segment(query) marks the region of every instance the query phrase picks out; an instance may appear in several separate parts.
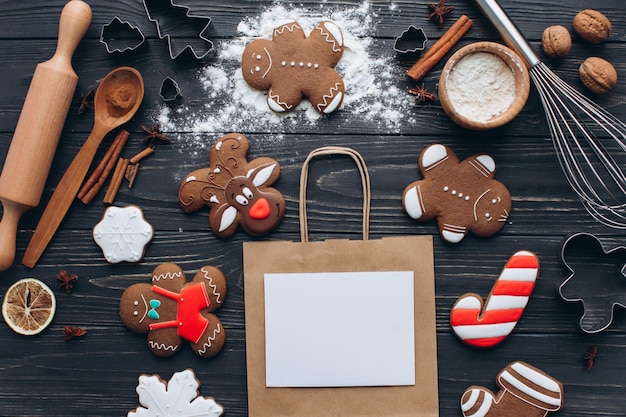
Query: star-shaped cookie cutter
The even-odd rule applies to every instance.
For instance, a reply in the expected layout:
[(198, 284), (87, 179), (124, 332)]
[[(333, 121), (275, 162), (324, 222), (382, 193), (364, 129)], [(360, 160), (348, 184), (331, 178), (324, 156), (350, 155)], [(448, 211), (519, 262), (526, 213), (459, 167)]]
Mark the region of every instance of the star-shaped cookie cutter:
[(626, 309), (626, 247), (618, 246), (606, 251), (596, 236), (588, 233), (577, 233), (568, 237), (563, 243), (560, 256), (562, 264), (570, 271), (569, 276), (559, 285), (558, 290), (561, 297), (565, 301), (582, 303), (583, 309), (583, 314), (579, 322), (580, 328), (586, 333), (592, 334), (600, 332), (608, 328), (612, 324), (616, 305)]
[[(176, 4), (170, 0), (143, 0), (144, 7), (149, 20), (155, 22), (159, 39), (167, 39), (170, 57), (174, 59), (178, 58), (186, 49), (192, 52), (196, 59), (200, 59), (206, 56), (213, 48), (213, 44), (205, 35), (208, 30), (211, 23), (211, 18), (207, 16), (195, 15), (191, 13), (190, 7)], [(186, 43), (182, 48), (177, 48), (175, 38), (186, 38), (187, 39), (198, 38), (197, 44)], [(184, 21), (184, 24), (179, 22)]]

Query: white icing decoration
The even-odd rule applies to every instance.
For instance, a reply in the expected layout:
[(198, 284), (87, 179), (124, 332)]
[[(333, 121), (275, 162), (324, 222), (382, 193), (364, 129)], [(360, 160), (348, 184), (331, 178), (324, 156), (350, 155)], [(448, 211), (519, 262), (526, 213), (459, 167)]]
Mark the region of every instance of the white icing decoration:
[[(269, 166), (262, 169), (257, 172), (252, 181), (254, 185), (258, 187), (264, 184), (268, 181), (277, 165), (278, 164), (274, 163)], [(251, 169), (247, 174), (248, 179), (253, 174), (255, 170)]]
[(122, 208), (112, 206), (107, 209), (103, 218), (94, 228), (93, 237), (95, 241), (102, 250), (104, 255), (108, 262), (117, 263), (124, 261), (135, 262), (141, 257), (137, 254), (143, 254), (145, 247), (150, 241), (153, 235), (153, 227), (147, 222), (146, 222), (140, 209), (134, 206), (129, 206)]
[(312, 63), (307, 63), (307, 67), (310, 68), (312, 67)]
[[(560, 393), (558, 391), (559, 397), (552, 397), (548, 395), (542, 393), (532, 388), (520, 381), (507, 371), (503, 371), (500, 377), (501, 380), (504, 380), (523, 393), (532, 397), (546, 404), (560, 408), (561, 402)], [(548, 378), (542, 375), (535, 372), (536, 373), (538, 380), (540, 375), (543, 380), (548, 380)], [(529, 368), (528, 371), (532, 371)], [(536, 382), (533, 379), (532, 382)]]
[(417, 219), (421, 218), (425, 210), (424, 211), (421, 195), (421, 190), (419, 185), (415, 186), (408, 190), (404, 198), (404, 205), (408, 215), (413, 219)]
[(286, 66), (286, 62), (284, 61), (282, 61), (281, 64), (283, 67)]
[(317, 64), (314, 64), (314, 69), (318, 69), (319, 68), (319, 64), (315, 63)]
[(487, 155), (480, 155), (476, 157), (476, 160), (482, 164), (489, 172), (493, 173), (495, 170), (495, 162), (491, 156)]
[(219, 151), (220, 150), (223, 143), (224, 142), (220, 141), (216, 143), (215, 148), (215, 149)]
[[(139, 321), (141, 324), (149, 312), (148, 303), (143, 294), (141, 294), (141, 297), (144, 304), (144, 313), (142, 317)], [(137, 300), (136, 303), (138, 304)]]
[(422, 165), (424, 168), (428, 168), (439, 162), (440, 162), (447, 158), (447, 151), (444, 145), (439, 144), (435, 144), (428, 147), (424, 153), (422, 159)]
[(472, 408), (478, 397), (481, 391), (484, 393), (484, 397), (483, 402), (479, 408), (475, 413), (467, 417), (485, 417), (490, 409), (494, 401), (493, 396), (489, 393), (474, 387), (471, 394), (470, 399), (474, 402), (469, 406), (469, 399), (467, 404), (466, 402), (467, 410), (462, 405), (462, 411), (465, 412)]
[(209, 199), (209, 202), (214, 203), (219, 203), (219, 202), (218, 198), (214, 195)]
[(465, 228), (456, 228), (455, 226), (445, 225), (443, 230), (441, 232), (442, 237), (449, 243), (457, 243), (461, 241), (465, 235), (464, 231), (459, 230), (465, 230)]
[(256, 57), (257, 60), (261, 60), (262, 57), (259, 53)]
[(266, 71), (263, 75), (262, 78), (265, 78), (270, 71), (272, 67), (272, 58), (267, 48), (263, 48), (266, 53), (269, 61), (268, 65), (268, 69)]
[(473, 208), (473, 212), (474, 220), (476, 221), (478, 220), (477, 215), (477, 205), (480, 200), (489, 192), (492, 190), (490, 189), (488, 189), (482, 193), (477, 199), (474, 203)]
[(213, 293), (216, 297), (216, 303), (220, 304), (221, 302), (221, 295), (217, 290), (217, 285), (213, 283), (213, 278), (209, 275), (209, 271), (204, 269), (205, 268), (201, 268), (201, 270), (204, 274), (204, 278), (208, 281), (207, 285), (211, 288)]
[(236, 218), (237, 213), (237, 209), (231, 206), (222, 212), (222, 216), (219, 229), (218, 232), (221, 232), (225, 230), (233, 224)]
[(460, 339), (465, 340), (488, 338), (492, 338), (506, 336), (512, 332), (517, 323), (518, 322), (506, 322), (506, 323), (471, 325), (466, 325), (454, 326), (453, 329), (456, 334)]
[(517, 362), (513, 364), (512, 363), (511, 367), (514, 371), (523, 376), (523, 377), (548, 390), (557, 393), (561, 393), (561, 387), (553, 379), (530, 368), (521, 363)]
[(335, 23), (328, 21), (323, 23), (326, 30), (328, 30), (335, 39), (335, 40), (340, 46), (343, 45), (343, 38), (342, 33), (338, 26)]
[(192, 182), (190, 181), (195, 181), (196, 179), (196, 177), (194, 176), (190, 176), (184, 181), (187, 183)]
[(449, 187), (448, 186), (444, 186), (443, 189), (444, 193), (445, 192), (449, 191)]
[(168, 410), (175, 406), (176, 416), (185, 417), (218, 417), (224, 412), (223, 408), (213, 398), (198, 396), (199, 384), (192, 370), (188, 369), (183, 371), (174, 373), (170, 380), (166, 383), (157, 375), (141, 375), (136, 390), (141, 406), (128, 413), (126, 417), (165, 417), (173, 415)]
[(261, 68), (258, 66), (256, 66), (255, 69), (256, 72), (260, 72)]
[(296, 64), (293, 60), (290, 64), (290, 66), (294, 67)]
[[(338, 107), (341, 102), (343, 96), (339, 89), (342, 85), (339, 83), (335, 83), (335, 85), (330, 89), (328, 94), (327, 94), (322, 97), (323, 101), (322, 103), (318, 104), (317, 108), (325, 113), (329, 113), (333, 111)], [(327, 100), (332, 99), (330, 103)], [(337, 94), (335, 97), (335, 92)]]
[(220, 323), (218, 323), (216, 328), (211, 336), (207, 338), (207, 342), (204, 343), (202, 348), (198, 350), (198, 354), (201, 355), (205, 354), (209, 348), (211, 348), (212, 344), (215, 340), (217, 336), (217, 334), (221, 333), (221, 328)]
[(303, 61), (302, 63), (301, 61), (298, 65), (301, 67), (305, 66), (304, 65)]
[(460, 198), (464, 197), (463, 196), (463, 193), (459, 193), (458, 196)]
[(457, 193), (457, 191), (456, 190), (452, 190), (451, 194), (454, 195), (458, 194)]
[[(269, 106), (273, 111), (278, 112), (283, 112), (290, 108), (292, 106), (287, 106), (286, 103), (282, 103), (282, 105), (281, 105), (279, 100), (279, 96), (277, 95), (268, 94), (267, 101)], [(284, 105), (285, 107), (281, 106)]]
[(164, 279), (171, 279), (169, 280), (177, 279), (182, 277), (182, 272), (178, 271), (180, 272), (167, 272), (163, 274), (157, 275), (153, 275), (152, 277), (152, 281), (157, 281), (157, 282)]

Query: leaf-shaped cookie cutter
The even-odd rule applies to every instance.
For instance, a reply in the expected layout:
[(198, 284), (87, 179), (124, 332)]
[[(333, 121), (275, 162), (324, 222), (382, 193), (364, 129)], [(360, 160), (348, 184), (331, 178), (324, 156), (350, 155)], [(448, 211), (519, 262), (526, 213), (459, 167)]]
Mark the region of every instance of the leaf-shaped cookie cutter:
[[(162, 39), (167, 39), (170, 57), (174, 60), (186, 50), (190, 50), (197, 60), (206, 56), (213, 48), (213, 43), (204, 35), (208, 30), (211, 23), (211, 17), (192, 14), (190, 7), (176, 4), (171, 0), (143, 0), (144, 7), (149, 20), (155, 22), (159, 38)], [(186, 33), (179, 36), (185, 38), (196, 37), (208, 46), (201, 52), (196, 51), (192, 44), (188, 43), (175, 52), (175, 38), (168, 28), (163, 28), (170, 22), (183, 20), (185, 24), (176, 24), (180, 27), (186, 29)]]
[[(138, 27), (134, 26), (127, 21), (122, 21), (119, 17), (115, 16), (110, 23), (103, 25), (100, 38), (100, 42), (104, 44), (108, 53), (122, 52), (129, 51), (133, 51), (140, 47), (145, 42), (145, 37), (142, 32)], [(119, 44), (120, 39), (128, 42), (122, 42), (123, 47), (113, 47), (113, 43)]]
[(605, 250), (602, 244), (595, 235), (587, 233), (577, 233), (568, 237), (563, 243), (560, 255), (561, 262), (570, 272), (569, 276), (558, 286), (558, 292), (563, 300), (571, 302), (580, 302), (583, 306), (583, 314), (579, 322), (580, 329), (587, 333), (591, 334), (600, 332), (606, 329), (612, 324), (616, 305), (626, 309), (626, 246), (617, 246), (609, 250)]

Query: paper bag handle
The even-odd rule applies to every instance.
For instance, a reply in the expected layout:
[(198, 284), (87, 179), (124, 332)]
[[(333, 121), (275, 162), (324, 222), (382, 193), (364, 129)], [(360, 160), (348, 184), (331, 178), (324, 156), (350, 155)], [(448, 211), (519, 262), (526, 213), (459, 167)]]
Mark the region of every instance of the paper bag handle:
[(306, 195), (309, 166), (310, 161), (317, 156), (328, 155), (346, 155), (352, 158), (356, 164), (360, 174), (363, 190), (363, 240), (368, 240), (369, 236), (370, 196), (371, 192), (370, 179), (366, 164), (362, 156), (356, 151), (350, 148), (335, 146), (329, 146), (316, 149), (310, 152), (303, 164), (301, 172), (300, 183), (299, 206), (300, 229), (301, 239), (302, 242), (308, 242), (308, 227), (306, 207)]

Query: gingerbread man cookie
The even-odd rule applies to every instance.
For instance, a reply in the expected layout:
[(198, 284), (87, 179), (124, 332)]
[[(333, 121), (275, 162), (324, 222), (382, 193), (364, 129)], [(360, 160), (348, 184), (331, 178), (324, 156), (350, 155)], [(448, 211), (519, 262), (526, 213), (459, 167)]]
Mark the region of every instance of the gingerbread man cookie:
[(211, 312), (220, 307), (224, 301), (226, 294), (226, 279), (219, 269), (211, 266), (204, 266), (197, 272), (192, 280), (188, 282), (182, 269), (174, 263), (165, 263), (156, 267), (153, 273), (151, 283), (138, 283), (127, 288), (120, 299), (120, 317), (127, 328), (136, 333), (148, 333), (148, 344), (151, 351), (157, 356), (166, 357), (175, 354), (183, 344), (183, 339), (188, 341), (197, 355), (203, 357), (213, 357), (221, 350), (227, 336), (219, 318)]
[(494, 179), (496, 166), (492, 157), (486, 154), (478, 154), (461, 161), (448, 146), (434, 143), (421, 152), (419, 159), (419, 167), (425, 179), (411, 183), (404, 191), (402, 201), (404, 209), (411, 218), (422, 221), (437, 219), (441, 236), (447, 243), (459, 243), (470, 231), (481, 237), (493, 235), (505, 225), (511, 209), (511, 196), (505, 185)]
[(544, 417), (550, 412), (557, 411), (563, 407), (563, 387), (561, 383), (538, 369), (524, 362), (517, 361), (508, 365), (498, 374), (496, 381), (501, 390), (495, 395), (488, 389), (478, 386), (473, 386), (467, 389), (461, 398), (461, 409), (465, 417), (508, 417), (512, 416), (537, 417)]
[(345, 95), (345, 87), (342, 77), (333, 69), (343, 54), (344, 47), (342, 31), (334, 22), (324, 21), (317, 24), (308, 38), (300, 25), (293, 20), (274, 29), (272, 39), (259, 39), (252, 42), (245, 48), (242, 58), (243, 77), (250, 86), (258, 90), (268, 90), (267, 101), (270, 108), (276, 112), (284, 112), (292, 109), (299, 104), (303, 96), (307, 97), (316, 110), (323, 113), (331, 113), (339, 108)]
[(183, 181), (179, 190), (179, 203), (185, 212), (193, 212), (205, 206), (210, 206), (209, 224), (214, 233), (220, 237), (227, 237), (233, 234), (239, 224), (249, 235), (258, 236), (267, 234), (279, 224), (285, 213), (285, 201), (281, 193), (270, 187), (280, 176), (280, 165), (271, 158), (260, 157), (248, 162), (246, 158), (249, 147), (249, 143), (245, 136), (237, 133), (231, 133), (220, 138), (211, 149), (209, 158), (210, 166), (191, 172)]

